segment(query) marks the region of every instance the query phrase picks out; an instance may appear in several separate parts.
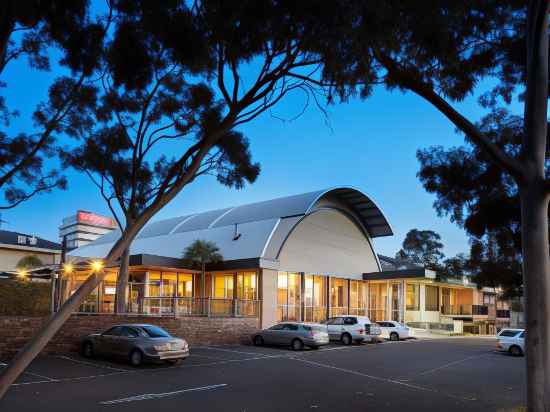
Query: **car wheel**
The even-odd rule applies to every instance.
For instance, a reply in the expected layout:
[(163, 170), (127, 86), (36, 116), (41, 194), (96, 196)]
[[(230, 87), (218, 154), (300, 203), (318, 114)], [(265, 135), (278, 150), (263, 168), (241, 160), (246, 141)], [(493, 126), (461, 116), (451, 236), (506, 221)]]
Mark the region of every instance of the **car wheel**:
[(299, 339), (295, 339), (291, 342), (291, 346), (292, 350), (296, 351), (300, 351), (303, 350), (304, 346), (303, 342)]
[(254, 345), (257, 346), (262, 346), (264, 345), (264, 341), (261, 335), (256, 335), (253, 340)]
[(91, 342), (85, 342), (82, 346), (81, 351), (82, 355), (87, 358), (93, 358), (94, 354), (94, 350), (93, 345)]
[(390, 340), (393, 341), (399, 341), (399, 337), (398, 333), (394, 332), (391, 332), (390, 336)]
[(341, 342), (345, 345), (350, 345), (352, 342), (352, 338), (350, 334), (348, 333), (343, 333), (341, 337)]
[(509, 348), (509, 353), (513, 356), (521, 356), (523, 353), (520, 347), (515, 345), (514, 345)]
[(129, 359), (131, 364), (131, 365), (136, 367), (141, 365), (143, 362), (143, 354), (140, 350), (136, 349), (130, 353)]

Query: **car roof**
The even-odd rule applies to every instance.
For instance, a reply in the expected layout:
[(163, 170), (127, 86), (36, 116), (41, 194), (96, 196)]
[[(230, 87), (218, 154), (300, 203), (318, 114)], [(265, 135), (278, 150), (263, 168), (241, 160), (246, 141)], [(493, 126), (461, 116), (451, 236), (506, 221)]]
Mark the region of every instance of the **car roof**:
[(115, 325), (109, 328), (110, 329), (114, 327), (153, 327), (161, 327), (154, 325), (150, 324), (146, 324), (142, 323), (140, 324), (136, 323), (134, 324), (123, 324)]
[(499, 333), (506, 330), (511, 331), (525, 331), (525, 329), (521, 328), (505, 328), (501, 329)]

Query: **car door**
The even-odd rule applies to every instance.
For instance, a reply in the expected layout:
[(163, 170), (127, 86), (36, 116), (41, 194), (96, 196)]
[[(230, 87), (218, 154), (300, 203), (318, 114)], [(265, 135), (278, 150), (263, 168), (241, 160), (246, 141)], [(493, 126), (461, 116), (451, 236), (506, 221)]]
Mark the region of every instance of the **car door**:
[(343, 318), (342, 318), (336, 317), (338, 318), (332, 318), (327, 321), (327, 327), (330, 340), (331, 339), (340, 339), (341, 334), (344, 329), (344, 323)]
[(122, 333), (122, 326), (116, 326), (104, 332), (98, 337), (96, 346), (95, 351), (103, 355), (111, 356), (115, 354), (116, 346), (120, 333)]
[(112, 351), (113, 355), (120, 357), (126, 357), (130, 352), (133, 348), (136, 340), (138, 336), (138, 332), (134, 329), (129, 327), (122, 327), (118, 332), (118, 336), (112, 340)]
[(295, 324), (290, 324), (290, 323), (284, 325), (280, 335), (280, 344), (283, 345), (290, 345), (293, 339), (298, 336), (298, 334), (299, 326)]
[(282, 331), (284, 324), (277, 324), (263, 331), (262, 332), (262, 336), (264, 340), (264, 343), (270, 345), (268, 344), (275, 345), (280, 344), (281, 338)]

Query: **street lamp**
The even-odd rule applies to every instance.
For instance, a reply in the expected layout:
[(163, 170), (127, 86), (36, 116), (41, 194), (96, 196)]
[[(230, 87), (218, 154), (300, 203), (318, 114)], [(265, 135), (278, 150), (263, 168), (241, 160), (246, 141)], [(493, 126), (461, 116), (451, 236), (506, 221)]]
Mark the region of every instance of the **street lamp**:
[(102, 270), (103, 268), (103, 264), (102, 262), (98, 260), (95, 260), (91, 262), (91, 266), (93, 271), (96, 272), (98, 272)]

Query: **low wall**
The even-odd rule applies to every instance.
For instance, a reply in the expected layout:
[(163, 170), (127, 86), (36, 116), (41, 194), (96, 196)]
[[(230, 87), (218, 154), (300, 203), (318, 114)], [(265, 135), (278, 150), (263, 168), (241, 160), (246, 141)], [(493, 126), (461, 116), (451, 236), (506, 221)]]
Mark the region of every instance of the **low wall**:
[[(217, 318), (183, 317), (175, 318), (140, 316), (98, 315), (72, 315), (41, 353), (45, 354), (74, 352), (78, 351), (80, 338), (88, 334), (102, 331), (114, 325), (126, 323), (148, 323), (157, 325), (165, 329), (175, 336), (185, 338), (190, 345), (225, 344), (241, 343), (250, 340), (250, 335), (259, 328), (259, 318)], [(0, 359), (6, 359), (12, 357), (36, 332), (42, 325), (47, 318), (43, 317), (15, 316), (0, 316)]]

